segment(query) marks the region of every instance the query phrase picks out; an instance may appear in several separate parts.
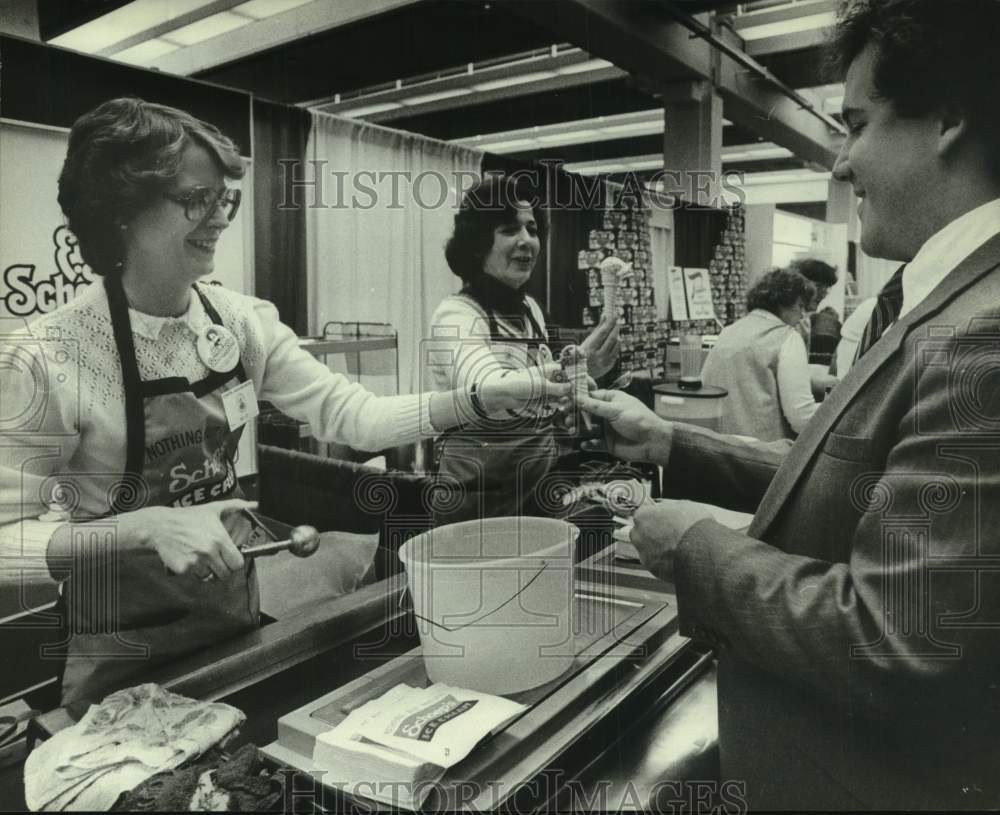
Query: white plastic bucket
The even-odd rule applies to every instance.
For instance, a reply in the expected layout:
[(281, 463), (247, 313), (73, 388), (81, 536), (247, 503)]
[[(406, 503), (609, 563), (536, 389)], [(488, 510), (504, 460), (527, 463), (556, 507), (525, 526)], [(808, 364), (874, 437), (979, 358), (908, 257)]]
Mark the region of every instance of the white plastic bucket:
[(427, 672), (431, 680), (488, 693), (509, 694), (539, 686), (563, 674), (574, 661), (574, 602), (573, 557), (578, 528), (566, 522), (547, 518), (513, 517), (474, 520), (435, 528), (404, 543), (398, 553), (405, 566)]

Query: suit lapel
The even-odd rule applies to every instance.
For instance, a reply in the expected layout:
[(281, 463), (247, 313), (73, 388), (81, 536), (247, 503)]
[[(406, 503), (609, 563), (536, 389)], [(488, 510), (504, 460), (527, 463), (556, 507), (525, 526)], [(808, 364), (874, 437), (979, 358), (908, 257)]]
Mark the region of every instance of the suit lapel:
[(1000, 264), (1000, 234), (993, 237), (956, 267), (921, 303), (888, 331), (850, 371), (845, 379), (834, 389), (794, 444), (788, 456), (776, 474), (756, 513), (747, 535), (760, 539), (766, 534), (787, 499), (833, 427), (859, 392), (898, 351), (909, 332), (938, 313), (961, 293)]

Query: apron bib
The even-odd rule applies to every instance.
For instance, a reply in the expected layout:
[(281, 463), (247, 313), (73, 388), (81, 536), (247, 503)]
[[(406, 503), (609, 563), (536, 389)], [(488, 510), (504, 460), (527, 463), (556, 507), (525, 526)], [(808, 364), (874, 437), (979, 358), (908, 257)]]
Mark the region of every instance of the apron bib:
[[(438, 476), (456, 480), (462, 487), (462, 492), (452, 500), (441, 497), (435, 510), (435, 526), (479, 518), (539, 514), (533, 496), (535, 486), (553, 467), (558, 457), (558, 446), (551, 430), (538, 430), (537, 418), (511, 420), (505, 424), (495, 423), (488, 434), (472, 431), (448, 430), (439, 437), (434, 451)], [(553, 359), (546, 342), (546, 336), (527, 306), (525, 312), (533, 336), (526, 338), (502, 336), (493, 309), (485, 308), (489, 324), (490, 343), (495, 351), (513, 361), (539, 366)]]
[[(254, 628), (259, 624), (259, 595), (253, 563), (224, 580), (201, 581), (192, 575), (170, 575), (153, 549), (116, 556), (112, 546), (110, 568), (77, 571), (64, 585), (63, 597), (70, 633), (63, 685), (63, 703), (79, 699), (93, 699), (107, 691), (125, 686), (151, 669)], [(234, 462), (243, 427), (230, 431), (220, 394), (248, 379), (240, 360), (231, 371), (214, 373), (195, 383), (179, 377), (143, 382), (137, 366), (127, 301), (119, 278), (104, 278), (123, 378), (126, 413), (127, 445), (125, 479), (109, 500), (111, 515), (148, 506), (188, 507), (240, 496)], [(253, 527), (241, 513), (229, 513), (223, 522), (237, 547), (244, 545)], [(218, 313), (198, 288), (193, 287), (213, 324), (223, 325)]]

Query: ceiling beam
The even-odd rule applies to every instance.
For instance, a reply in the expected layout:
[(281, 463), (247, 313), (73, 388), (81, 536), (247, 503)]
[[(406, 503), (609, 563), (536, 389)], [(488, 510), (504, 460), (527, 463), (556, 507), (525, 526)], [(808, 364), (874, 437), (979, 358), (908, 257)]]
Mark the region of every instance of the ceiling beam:
[(207, 5), (203, 5), (185, 13), (174, 16), (165, 17), (158, 22), (121, 40), (117, 41), (98, 51), (96, 55), (110, 57), (133, 46), (176, 30), (217, 13), (231, 9), (245, 0), (215, 0)]
[(768, 56), (774, 54), (822, 47), (827, 44), (830, 29), (817, 28), (804, 31), (778, 35), (748, 41), (745, 46), (748, 54), (755, 57)]
[(559, 39), (569, 41), (595, 56), (605, 58), (622, 68), (654, 82), (664, 74), (665, 67), (685, 70), (692, 78), (712, 81), (724, 102), (726, 117), (766, 139), (787, 148), (805, 160), (832, 169), (839, 148), (840, 136), (817, 117), (732, 57), (715, 49), (706, 41), (692, 37), (688, 29), (673, 21), (659, 1), (641, 0), (623, 3), (612, 0), (536, 0), (525, 3), (515, 1), (509, 5), (515, 11), (551, 28)]
[(189, 75), (253, 55), (265, 49), (271, 48), (338, 27), (361, 21), (367, 18), (417, 3), (422, 0), (315, 0), (310, 3), (259, 21), (200, 43), (167, 54), (152, 62), (149, 67), (178, 75)]

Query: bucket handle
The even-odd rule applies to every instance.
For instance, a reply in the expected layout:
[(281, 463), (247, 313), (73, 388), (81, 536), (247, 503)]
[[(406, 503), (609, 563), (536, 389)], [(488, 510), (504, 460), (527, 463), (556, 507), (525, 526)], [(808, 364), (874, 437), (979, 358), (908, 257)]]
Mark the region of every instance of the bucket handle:
[(450, 627), (421, 616), (416, 613), (412, 604), (406, 605), (405, 600), (410, 594), (409, 585), (405, 586), (401, 593), (398, 606), (400, 610), (413, 611), (416, 618), (436, 627), (452, 633), (459, 631), (466, 627), (476, 624), (494, 614), (517, 598), (523, 592), (547, 569), (549, 563), (545, 562), (538, 571), (525, 584), (519, 591), (492, 610), (485, 613), (476, 619), (458, 626)]

